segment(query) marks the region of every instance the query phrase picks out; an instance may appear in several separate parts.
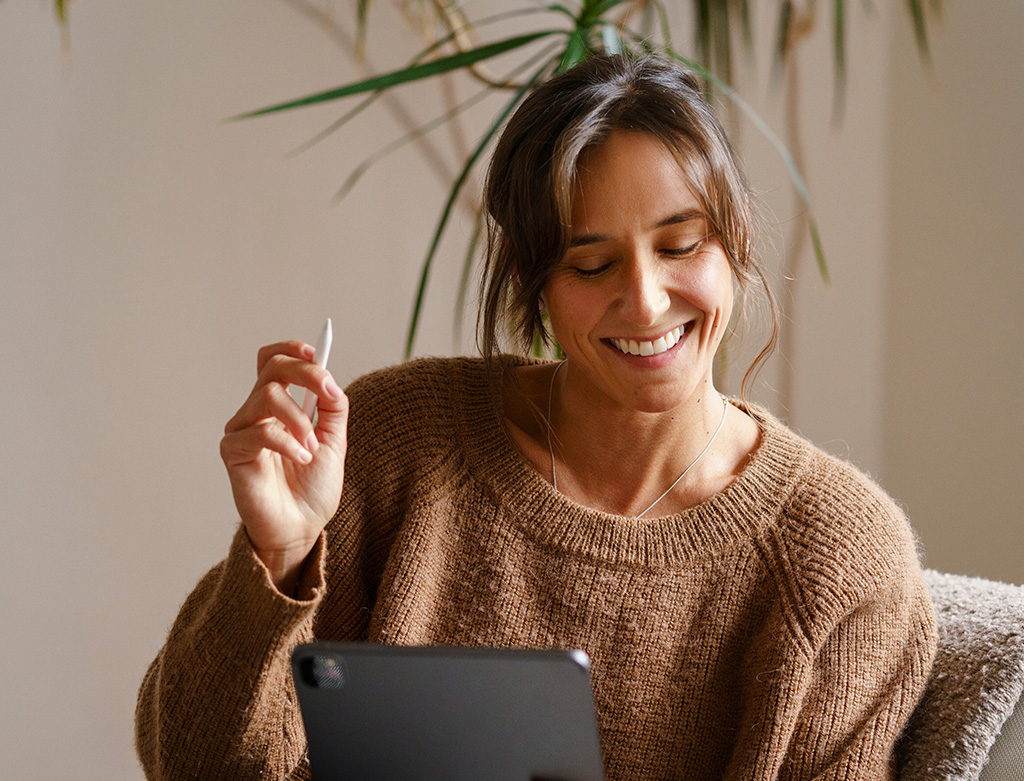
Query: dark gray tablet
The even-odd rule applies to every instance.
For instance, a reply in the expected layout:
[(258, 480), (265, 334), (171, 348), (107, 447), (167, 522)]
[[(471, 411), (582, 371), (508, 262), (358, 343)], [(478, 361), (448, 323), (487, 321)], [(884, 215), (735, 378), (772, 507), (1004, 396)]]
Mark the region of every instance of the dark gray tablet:
[(403, 647), (368, 644), (315, 643), (298, 646), (292, 654), (293, 672), (308, 741), (311, 768), (316, 781), (343, 779), (402, 781), (531, 781), (598, 781), (604, 777), (586, 653), (575, 651), (439, 647)]

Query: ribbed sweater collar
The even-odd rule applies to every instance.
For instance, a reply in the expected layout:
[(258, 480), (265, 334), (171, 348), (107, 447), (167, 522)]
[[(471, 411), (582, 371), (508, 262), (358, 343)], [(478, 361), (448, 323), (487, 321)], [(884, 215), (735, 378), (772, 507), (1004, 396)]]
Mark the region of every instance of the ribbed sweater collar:
[(730, 547), (748, 542), (779, 521), (781, 507), (787, 502), (808, 451), (807, 444), (760, 407), (736, 404), (759, 420), (762, 430), (761, 442), (744, 471), (729, 487), (704, 502), (677, 514), (640, 520), (593, 510), (563, 496), (529, 466), (500, 424), (500, 406), (479, 359), (452, 363), (451, 400), (461, 447), (470, 472), (499, 507), (505, 521), (514, 524), (537, 543), (561, 549), (568, 554), (619, 565), (656, 568), (676, 566), (697, 558), (719, 555)]

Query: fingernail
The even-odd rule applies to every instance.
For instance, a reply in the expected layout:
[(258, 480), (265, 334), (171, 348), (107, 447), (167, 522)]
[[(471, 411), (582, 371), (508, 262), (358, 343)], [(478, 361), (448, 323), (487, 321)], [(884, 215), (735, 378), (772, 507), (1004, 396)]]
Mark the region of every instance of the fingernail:
[(312, 460), (312, 454), (304, 448), (299, 451), (298, 455), (298, 459), (300, 463), (305, 464), (309, 464)]
[(319, 446), (318, 440), (314, 432), (310, 432), (304, 443), (306, 450), (311, 453), (315, 453)]
[(336, 399), (341, 397), (343, 393), (342, 389), (337, 385), (333, 378), (331, 378), (326, 381), (325, 387), (328, 395), (331, 397)]

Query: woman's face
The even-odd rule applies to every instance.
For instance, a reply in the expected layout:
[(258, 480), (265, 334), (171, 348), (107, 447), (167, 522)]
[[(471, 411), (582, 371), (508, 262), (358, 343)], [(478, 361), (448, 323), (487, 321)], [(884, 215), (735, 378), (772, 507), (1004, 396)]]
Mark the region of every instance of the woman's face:
[(570, 248), (547, 281), (545, 293), (553, 331), (569, 360), (571, 382), (580, 383), (591, 399), (646, 412), (664, 412), (713, 390), (711, 382), (713, 358), (728, 325), (733, 303), (733, 278), (728, 258), (709, 225), (676, 160), (659, 140), (640, 132), (616, 131), (601, 145), (585, 153), (580, 161), (571, 217)]

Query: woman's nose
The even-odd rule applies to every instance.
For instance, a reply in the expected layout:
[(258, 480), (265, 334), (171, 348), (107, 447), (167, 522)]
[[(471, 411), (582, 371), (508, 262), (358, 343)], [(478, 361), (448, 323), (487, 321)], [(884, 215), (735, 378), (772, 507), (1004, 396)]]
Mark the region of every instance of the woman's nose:
[(638, 260), (629, 266), (621, 296), (621, 315), (628, 320), (642, 326), (655, 324), (670, 307), (670, 297), (660, 273), (653, 263)]

